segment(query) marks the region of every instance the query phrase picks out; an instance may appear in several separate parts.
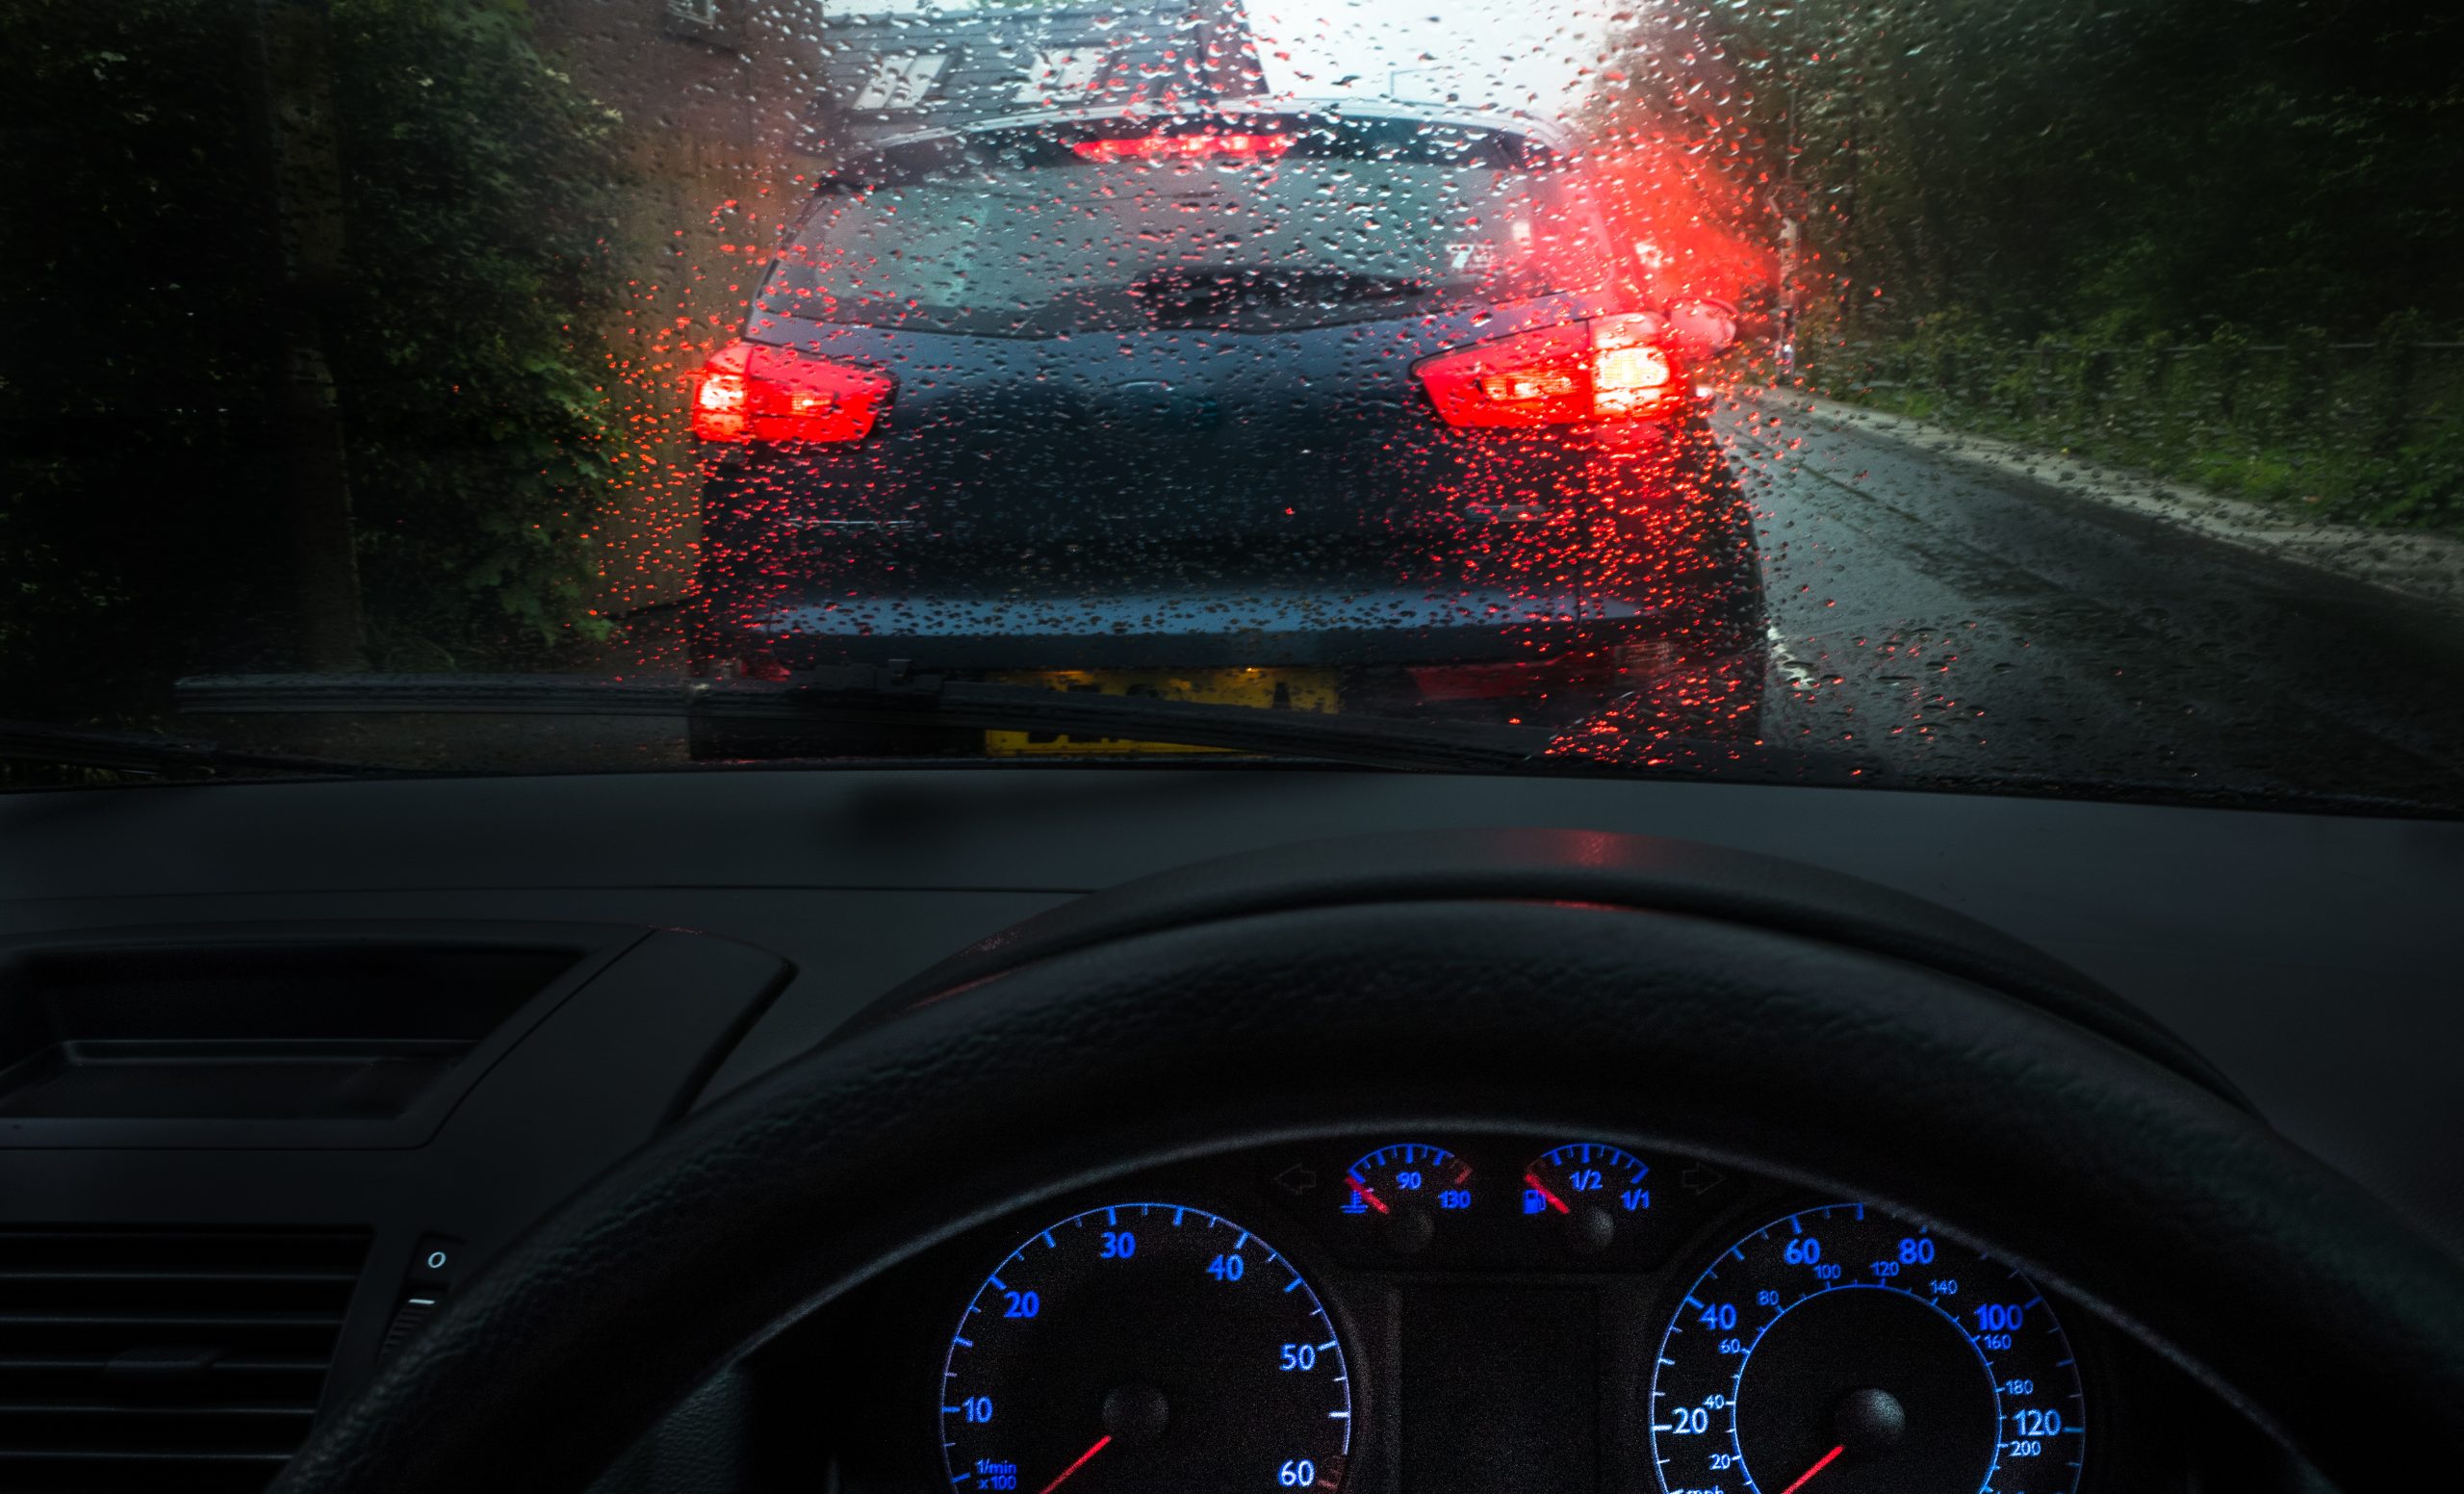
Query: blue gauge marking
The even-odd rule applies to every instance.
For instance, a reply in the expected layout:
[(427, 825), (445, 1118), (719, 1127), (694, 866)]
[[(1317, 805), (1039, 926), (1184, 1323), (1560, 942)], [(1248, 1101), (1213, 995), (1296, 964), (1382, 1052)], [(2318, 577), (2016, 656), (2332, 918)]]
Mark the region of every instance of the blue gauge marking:
[(1571, 1143), (1548, 1150), (1525, 1168), (1521, 1213), (1525, 1215), (1566, 1215), (1588, 1205), (1617, 1216), (1638, 1215), (1651, 1208), (1653, 1199), (1649, 1165), (1623, 1148), (1604, 1143)]
[(1031, 1235), (991, 1271), (962, 1315), (945, 1359), (938, 1411), (947, 1475), (957, 1494), (1135, 1494), (1153, 1488), (1338, 1489), (1350, 1445), (1351, 1385), (1339, 1335), (1325, 1307), (1291, 1262), (1248, 1229), (1198, 1207), (1142, 1200), (1091, 1208)]
[(1424, 1143), (1399, 1143), (1379, 1147), (1355, 1160), (1344, 1174), (1348, 1193), (1339, 1208), (1348, 1215), (1390, 1215), (1399, 1207), (1451, 1212), (1470, 1208), (1473, 1200), (1471, 1167), (1449, 1150)]
[(2019, 1271), (1881, 1210), (1845, 1202), (1805, 1210), (1777, 1220), (1725, 1250), (1692, 1284), (1664, 1333), (1653, 1378), (1650, 1437), (1662, 1487), (1674, 1494), (1771, 1494), (1821, 1474), (1841, 1490), (1893, 1487), (1974, 1490), (1981, 1494), (2073, 1494), (2079, 1479), (2087, 1420), (2076, 1359), (2052, 1307)]

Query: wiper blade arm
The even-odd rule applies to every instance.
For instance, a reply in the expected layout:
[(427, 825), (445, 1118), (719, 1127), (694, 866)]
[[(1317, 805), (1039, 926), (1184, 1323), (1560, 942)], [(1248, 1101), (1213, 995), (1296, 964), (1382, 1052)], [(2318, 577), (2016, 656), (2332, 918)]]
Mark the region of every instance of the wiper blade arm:
[(555, 714), (661, 716), (792, 723), (844, 722), (1039, 732), (1157, 742), (1389, 767), (1476, 768), (1524, 765), (1547, 748), (1553, 734), (1539, 729), (1209, 704), (1150, 697), (1050, 690), (1032, 685), (950, 680), (893, 666), (828, 666), (787, 682), (626, 681), (550, 676), (283, 675), (194, 678), (178, 683), (177, 693), (183, 710), (217, 713), (318, 713)]
[(331, 776), (364, 776), (392, 770), (372, 764), (316, 757), (232, 749), (211, 740), (152, 734), (62, 727), (44, 723), (0, 719), (0, 760), (155, 775), (182, 772), (247, 771)]
[(1080, 736), (1150, 741), (1398, 768), (1511, 767), (1527, 763), (1546, 749), (1553, 735), (1541, 730), (1461, 722), (1430, 722), (1299, 709), (1225, 705), (1091, 691), (1061, 691), (1026, 684), (944, 680), (926, 675), (910, 681), (790, 683), (769, 696), (735, 696), (732, 686), (716, 685), (701, 708), (741, 719), (812, 720), (838, 717), (987, 730), (1026, 730)]
[(1515, 768), (1798, 784), (1888, 784), (1897, 779), (1878, 760), (1849, 754), (1647, 734), (1588, 742), (1584, 731), (1559, 732), (1538, 727), (1238, 706), (951, 679), (894, 663), (822, 667), (788, 681), (614, 680), (581, 676), (300, 675), (213, 677), (181, 681), (176, 691), (183, 710), (218, 713), (387, 713), (638, 716), (813, 724), (834, 722), (1031, 732), (1178, 745), (1397, 769), (1473, 770)]

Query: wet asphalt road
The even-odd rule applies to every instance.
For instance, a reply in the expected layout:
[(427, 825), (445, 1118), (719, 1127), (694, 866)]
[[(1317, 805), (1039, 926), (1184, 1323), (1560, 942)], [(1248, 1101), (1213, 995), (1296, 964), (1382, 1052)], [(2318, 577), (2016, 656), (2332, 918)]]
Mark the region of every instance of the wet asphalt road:
[(2141, 786), (2162, 792), (2359, 792), (2464, 808), (2464, 618), (2316, 569), (2260, 554), (2054, 487), (1814, 415), (1748, 406), (1719, 416), (1732, 464), (1760, 514), (1777, 665), (1765, 716), (1770, 740), (1863, 749), (1911, 777), (2026, 777)]

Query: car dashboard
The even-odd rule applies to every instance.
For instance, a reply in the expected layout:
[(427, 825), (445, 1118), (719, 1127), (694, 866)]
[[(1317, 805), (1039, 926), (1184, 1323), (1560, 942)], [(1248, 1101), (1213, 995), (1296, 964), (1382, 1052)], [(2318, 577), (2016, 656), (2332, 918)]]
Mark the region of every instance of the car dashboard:
[[(1214, 854), (1397, 827), (1587, 824), (1791, 854), (1936, 900), (2070, 959), (2198, 1048), (2280, 1129), (2392, 1201), (2451, 1251), (2464, 1231), (2452, 1148), (2464, 1103), (2436, 1074), (2455, 1026), (2434, 911), (2464, 890), (2464, 832), (2446, 824), (1861, 790), (1131, 767), (740, 773), (150, 789), (0, 798), (0, 1456), (9, 1488), (255, 1488), (530, 1228), (618, 1160), (836, 1033), (880, 994), (961, 948), (1100, 887)], [(1202, 1486), (1395, 1494), (1854, 1490), (1861, 1455), (1900, 1447), (1951, 1488), (1997, 1494), (2325, 1487), (2214, 1388), (2103, 1310), (2092, 1281), (2058, 1287), (1935, 1224), (1733, 1158), (1553, 1129), (1551, 1119), (1349, 1130), (1317, 1122), (1325, 1095), (1281, 1095), (1290, 1136), (1124, 1167), (1100, 1186), (996, 1204), (867, 1278), (774, 1324), (605, 1473), (602, 1488), (992, 1494)], [(1202, 1407), (1183, 1391), (1196, 1380), (1241, 1389)], [(1842, 1337), (1892, 1349), (1843, 1366)]]
[[(630, 1478), (708, 1465), (713, 1441), (733, 1449), (748, 1487), (820, 1478), (838, 1490), (1044, 1493), (1102, 1468), (1106, 1487), (1260, 1486), (1398, 1494), (1753, 1489), (1746, 1467), (1849, 1472), (1864, 1455), (1894, 1449), (1935, 1487), (2007, 1493), (2115, 1488), (2298, 1487), (2296, 1475), (2210, 1391), (2022, 1274), (1926, 1226), (1732, 1166), (1533, 1132), (1361, 1136), (1256, 1148), (1151, 1171), (987, 1223), (788, 1329), (720, 1379), (632, 1455)], [(1157, 1434), (1178, 1415), (1206, 1419), (1167, 1450)]]

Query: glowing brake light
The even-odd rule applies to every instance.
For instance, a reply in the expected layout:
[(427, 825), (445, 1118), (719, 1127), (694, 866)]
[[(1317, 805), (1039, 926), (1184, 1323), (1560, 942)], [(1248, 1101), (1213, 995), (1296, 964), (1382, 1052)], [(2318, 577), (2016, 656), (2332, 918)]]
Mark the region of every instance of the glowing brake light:
[(1073, 142), (1072, 149), (1081, 157), (1095, 162), (1116, 162), (1125, 160), (1184, 160), (1215, 156), (1265, 159), (1277, 158), (1290, 148), (1291, 136), (1267, 133), (1205, 133), (1088, 139)]
[(1662, 322), (1648, 314), (1623, 314), (1557, 324), (1448, 351), (1418, 362), (1413, 368), (1443, 419), (1456, 427), (1523, 427), (1591, 421), (1659, 417), (1682, 409), (1686, 395), (1674, 358), (1661, 342)]
[(739, 342), (718, 349), (691, 378), (691, 430), (699, 440), (723, 443), (856, 441), (868, 434), (896, 385), (888, 373), (841, 360), (800, 353), (788, 348)]

